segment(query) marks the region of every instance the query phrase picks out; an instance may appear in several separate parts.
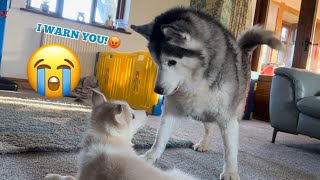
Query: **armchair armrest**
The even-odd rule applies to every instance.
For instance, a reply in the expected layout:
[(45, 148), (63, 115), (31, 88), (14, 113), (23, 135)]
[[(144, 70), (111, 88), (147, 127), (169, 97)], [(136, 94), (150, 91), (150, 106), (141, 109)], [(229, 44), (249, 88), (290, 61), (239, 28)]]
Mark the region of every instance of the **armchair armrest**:
[(270, 116), (271, 126), (280, 131), (295, 134), (297, 133), (297, 128), (299, 116), (299, 111), (296, 105), (295, 100), (295, 89), (293, 85), (292, 80), (282, 75), (275, 75), (272, 80), (270, 95)]
[(287, 68), (281, 67), (283, 68), (277, 68), (275, 71), (275, 75), (282, 76), (286, 78), (291, 81), (294, 89), (294, 95), (295, 103), (296, 103), (301, 99), (308, 96), (320, 96), (320, 74), (318, 74), (308, 71), (300, 69), (291, 68)]

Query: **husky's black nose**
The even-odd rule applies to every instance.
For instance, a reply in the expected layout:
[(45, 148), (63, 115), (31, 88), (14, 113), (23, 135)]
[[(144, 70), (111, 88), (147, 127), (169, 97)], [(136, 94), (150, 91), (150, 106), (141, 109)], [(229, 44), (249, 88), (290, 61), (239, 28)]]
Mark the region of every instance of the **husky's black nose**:
[(155, 93), (159, 94), (163, 94), (164, 90), (162, 87), (158, 86), (156, 86), (154, 90)]

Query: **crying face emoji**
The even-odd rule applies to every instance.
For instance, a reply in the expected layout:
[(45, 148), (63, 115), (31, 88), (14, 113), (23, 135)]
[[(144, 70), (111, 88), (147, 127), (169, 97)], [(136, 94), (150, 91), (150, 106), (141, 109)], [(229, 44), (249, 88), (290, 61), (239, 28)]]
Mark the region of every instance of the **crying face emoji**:
[(80, 77), (80, 64), (78, 59), (76, 55), (68, 48), (64, 46), (56, 44), (50, 44), (41, 47), (34, 52), (30, 58), (28, 64), (27, 70), (28, 80), (32, 88), (41, 95), (52, 98), (56, 98), (68, 95), (77, 85), (79, 81)]

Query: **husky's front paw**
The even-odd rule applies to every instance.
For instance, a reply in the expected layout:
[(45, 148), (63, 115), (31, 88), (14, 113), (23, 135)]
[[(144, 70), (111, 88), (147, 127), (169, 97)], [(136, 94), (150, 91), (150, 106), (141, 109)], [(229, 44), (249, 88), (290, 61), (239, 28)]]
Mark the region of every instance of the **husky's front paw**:
[(210, 146), (206, 143), (204, 143), (200, 141), (198, 144), (193, 145), (193, 149), (196, 151), (203, 152), (208, 151), (208, 146)]
[(239, 173), (223, 173), (221, 174), (220, 175), (220, 180), (240, 180), (240, 178), (238, 174)]
[(157, 159), (156, 157), (151, 154), (148, 153), (148, 152), (145, 154), (140, 156), (140, 158), (144, 160), (146, 162), (150, 164), (154, 164)]

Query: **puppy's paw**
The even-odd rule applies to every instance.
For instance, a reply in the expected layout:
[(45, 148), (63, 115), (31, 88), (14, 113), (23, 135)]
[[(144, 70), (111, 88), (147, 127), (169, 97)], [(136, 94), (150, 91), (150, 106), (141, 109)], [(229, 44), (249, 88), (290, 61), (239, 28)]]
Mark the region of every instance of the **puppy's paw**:
[(196, 180), (196, 178), (188, 174), (183, 172), (183, 171), (176, 169), (170, 169), (172, 170), (168, 170), (165, 172), (169, 174), (168, 175), (172, 177), (172, 179), (176, 179), (189, 180)]
[(142, 159), (149, 164), (154, 164), (157, 159), (158, 158), (156, 158), (153, 156), (146, 153), (146, 154), (140, 156), (141, 160)]
[(58, 174), (47, 174), (44, 178), (44, 180), (76, 180), (76, 178), (72, 176), (62, 176)]
[(130, 143), (130, 146), (133, 147), (134, 147), (134, 145), (131, 141)]
[(200, 142), (197, 144), (193, 145), (193, 149), (196, 151), (203, 152), (208, 151), (208, 144)]
[(221, 174), (220, 175), (220, 180), (240, 180), (240, 178), (238, 174), (239, 173), (223, 173)]
[(55, 174), (47, 174), (44, 178), (44, 180), (59, 180), (63, 177), (61, 175)]

